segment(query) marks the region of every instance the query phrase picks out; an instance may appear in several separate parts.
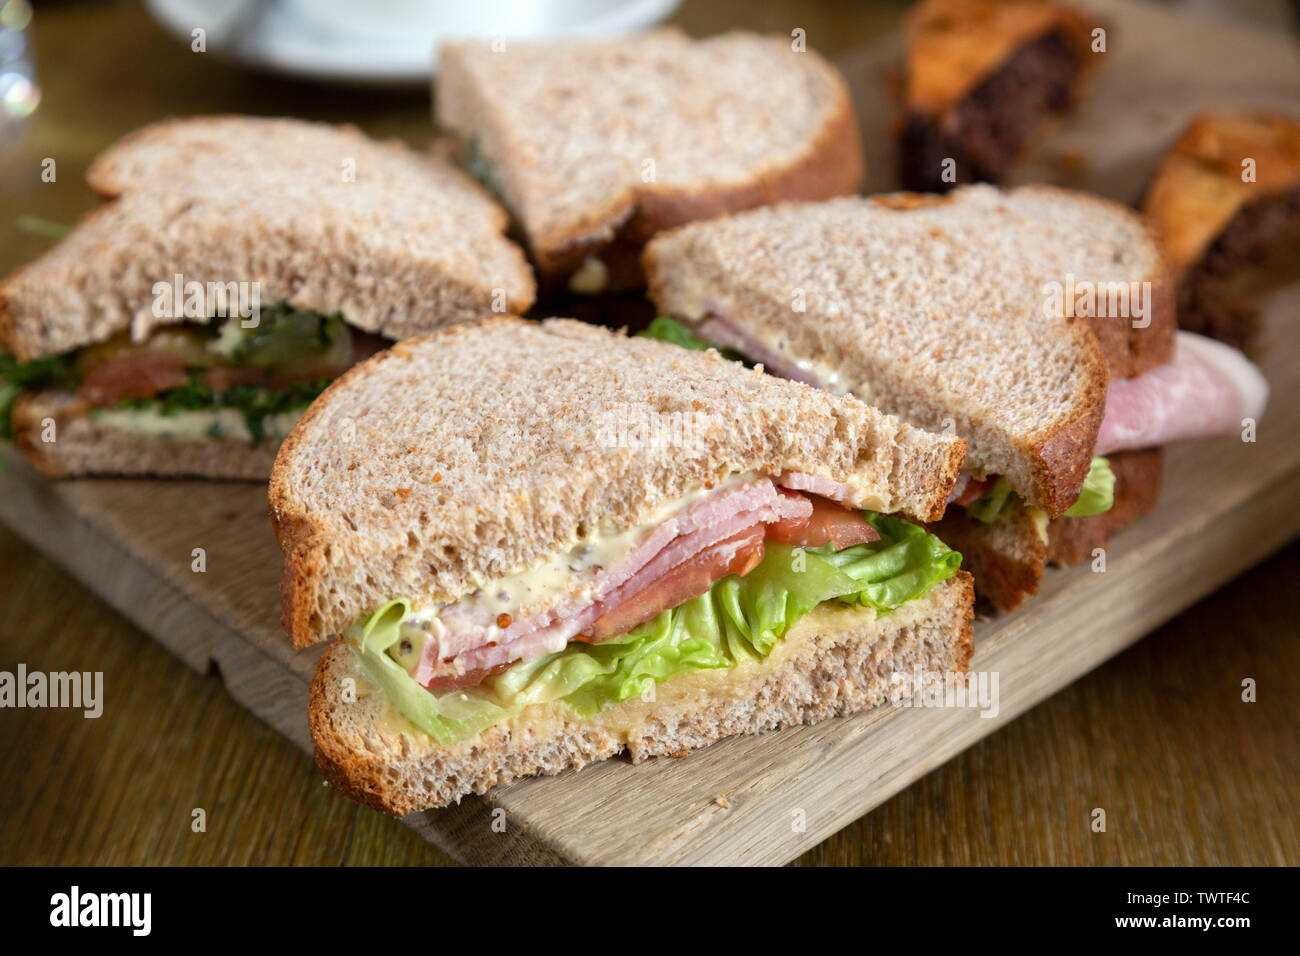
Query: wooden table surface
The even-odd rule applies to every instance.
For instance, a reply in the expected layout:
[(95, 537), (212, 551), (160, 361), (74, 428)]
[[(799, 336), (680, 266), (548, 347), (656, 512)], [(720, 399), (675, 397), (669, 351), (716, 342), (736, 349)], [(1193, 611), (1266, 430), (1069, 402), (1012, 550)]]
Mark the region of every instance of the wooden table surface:
[[(1294, 808), (1300, 782), (1300, 545), (1295, 544), (806, 854), (803, 864), (1300, 864), (1300, 832)], [(397, 822), (352, 804), (326, 788), (309, 758), (230, 700), (218, 676), (195, 674), (12, 534), (0, 528), (0, 669), (103, 671), (106, 713), (97, 720), (66, 710), (0, 710), (0, 864), (438, 864), (450, 861)], [(164, 115), (224, 111), (276, 113), (354, 122), (376, 135), (399, 135), (417, 145), (429, 139), (427, 94), (335, 90), (242, 71), (192, 53), (162, 32), (132, 3), (42, 5), (33, 34), (42, 105), (17, 142), (0, 143), (0, 272), (7, 272), (45, 246), (11, 224), (24, 213), (67, 223), (94, 202), (79, 178), (92, 155), (121, 133)], [(802, 26), (812, 46), (834, 55), (894, 30), (904, 4), (712, 2), (685, 2), (675, 19), (694, 34), (735, 26), (783, 32)], [(40, 160), (48, 155), (58, 161), (58, 182), (40, 182)], [(1257, 681), (1257, 703), (1241, 701), (1245, 678)], [(1094, 808), (1106, 810), (1106, 833), (1090, 829)], [(206, 833), (190, 827), (197, 808), (206, 811)]]

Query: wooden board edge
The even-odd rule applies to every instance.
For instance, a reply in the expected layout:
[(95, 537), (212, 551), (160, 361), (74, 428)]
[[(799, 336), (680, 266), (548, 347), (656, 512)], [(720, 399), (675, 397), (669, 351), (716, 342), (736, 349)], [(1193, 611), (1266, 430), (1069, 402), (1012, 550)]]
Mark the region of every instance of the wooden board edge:
[(301, 677), (259, 649), (237, 630), (220, 620), (133, 556), (125, 547), (64, 504), (57, 484), (36, 473), (10, 446), (0, 448), (0, 486), (0, 521), (48, 558), (67, 570), (80, 584), (149, 635), (195, 671), (205, 675), (216, 669), (231, 697), (306, 752), (311, 750), (305, 709), (306, 687)]

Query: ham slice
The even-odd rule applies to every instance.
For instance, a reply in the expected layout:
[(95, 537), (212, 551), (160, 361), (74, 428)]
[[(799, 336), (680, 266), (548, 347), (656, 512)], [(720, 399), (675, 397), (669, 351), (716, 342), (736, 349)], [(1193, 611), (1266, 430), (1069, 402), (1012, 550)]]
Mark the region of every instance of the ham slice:
[(1116, 379), (1109, 386), (1104, 417), (1095, 447), (1095, 454), (1154, 447), (1178, 441), (1212, 438), (1238, 431), (1244, 418), (1259, 418), (1268, 399), (1268, 384), (1256, 367), (1238, 350), (1198, 334), (1177, 332), (1174, 360), (1134, 379)]
[(821, 477), (798, 472), (784, 472), (777, 481), (783, 488), (815, 494), (845, 504), (850, 504), (855, 494), (849, 485)]
[(738, 487), (721, 489), (650, 530), (645, 539), (614, 567), (599, 570), (576, 594), (572, 592), (550, 607), (530, 609), (502, 627), (491, 611), (471, 603), (450, 605), (439, 612), (440, 635), (427, 641), (412, 676), (423, 685), (445, 678), (447, 672), (477, 671), (558, 651), (623, 602), (644, 592), (665, 575), (704, 552), (754, 526), (812, 515), (812, 505), (806, 498), (781, 494), (770, 479), (763, 477)]
[(710, 314), (696, 329), (696, 333), (708, 342), (740, 353), (755, 364), (762, 364), (767, 371), (779, 377), (801, 382), (826, 390), (842, 393), (844, 389), (836, 389), (810, 369), (802, 368), (793, 360), (755, 339), (749, 332), (714, 313)]
[[(1110, 382), (1105, 411), (1094, 450), (1095, 455), (1161, 446), (1173, 442), (1217, 437), (1238, 431), (1244, 418), (1259, 418), (1268, 400), (1268, 384), (1260, 372), (1239, 350), (1203, 336), (1181, 331), (1177, 333), (1174, 360), (1139, 377)], [(762, 364), (770, 373), (832, 391), (843, 391), (787, 356), (759, 342), (747, 329), (725, 317), (719, 304), (709, 301), (705, 317), (695, 329), (704, 339), (737, 351)], [(851, 491), (844, 485), (808, 475), (786, 474), (779, 481), (783, 487), (805, 491), (851, 504)], [(969, 503), (983, 487), (962, 475), (948, 502)]]

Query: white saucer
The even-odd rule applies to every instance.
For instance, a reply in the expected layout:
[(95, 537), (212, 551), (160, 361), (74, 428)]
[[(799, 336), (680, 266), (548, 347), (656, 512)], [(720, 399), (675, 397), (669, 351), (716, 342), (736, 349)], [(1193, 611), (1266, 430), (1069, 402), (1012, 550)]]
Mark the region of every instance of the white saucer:
[[(475, 32), (486, 37), (533, 38), (567, 35), (591, 37), (612, 36), (645, 28), (670, 16), (681, 0), (552, 0), (550, 23), (516, 21), (502, 30), (484, 23), (473, 31), (474, 0), (447, 4), (451, 13), (447, 27), (428, 26), (417, 29), (391, 29), (373, 21), (364, 28), (348, 29), (315, 16), (296, 0), (244, 0), (243, 4), (222, 0), (145, 0), (146, 7), (169, 32), (191, 45), (195, 28), (204, 28), (208, 54), (281, 73), (313, 79), (377, 85), (413, 85), (427, 83), (434, 68), (434, 49), (440, 40)], [(541, 0), (531, 6), (541, 8)]]

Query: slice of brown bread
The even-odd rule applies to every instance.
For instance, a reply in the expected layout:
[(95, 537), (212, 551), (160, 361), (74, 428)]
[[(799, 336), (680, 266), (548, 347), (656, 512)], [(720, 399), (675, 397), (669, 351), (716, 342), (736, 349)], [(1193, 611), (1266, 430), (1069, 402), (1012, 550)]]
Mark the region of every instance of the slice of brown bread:
[[(396, 816), (449, 803), (531, 775), (559, 773), (627, 752), (635, 763), (654, 756), (678, 755), (732, 735), (757, 733), (849, 714), (909, 696), (920, 675), (964, 673), (972, 652), (972, 593), (969, 575), (961, 572), (888, 615), (831, 601), (818, 607), (788, 631), (765, 660), (722, 671), (691, 671), (657, 686), (653, 702), (635, 698), (582, 720), (560, 703), (535, 706), (456, 745), (442, 748), (393, 712), (382, 691), (370, 685), (353, 653), (340, 641), (321, 660), (310, 692), (309, 719), (318, 764), (331, 785), (353, 799)], [(345, 694), (343, 680), (353, 679), (356, 694)]]
[[(692, 323), (715, 315), (757, 338), (785, 359), (809, 369), (834, 371), (842, 385), (889, 413), (931, 430), (954, 430), (970, 442), (966, 466), (976, 475), (1003, 474), (1027, 500), (1057, 516), (1074, 501), (1088, 469), (1110, 375), (1127, 376), (1170, 358), (1175, 317), (1161, 250), (1142, 220), (1130, 210), (1093, 196), (1037, 185), (1006, 192), (974, 185), (937, 198), (901, 195), (776, 206), (683, 227), (652, 240), (644, 256), (651, 295), (659, 309)], [(1059, 300), (1071, 281), (1151, 283), (1151, 324), (1135, 330), (1130, 318), (1075, 319), (1062, 315)]]
[[(275, 460), (277, 442), (266, 440), (255, 444), (236, 439), (160, 439), (154, 436), (104, 425), (87, 415), (85, 403), (72, 394), (42, 393), (18, 399), (12, 417), (15, 445), (41, 472), (56, 479), (86, 476), (175, 477), (265, 481)], [(45, 423), (53, 421), (53, 441), (45, 441)]]
[(486, 44), (452, 43), (442, 46), (435, 88), (437, 122), (473, 145), (523, 229), (543, 282), (561, 279), (614, 243), (639, 245), (656, 232), (691, 221), (785, 199), (817, 199), (857, 192), (863, 173), (861, 146), (847, 85), (838, 72), (814, 52), (795, 52), (790, 38), (731, 33), (693, 41), (674, 29), (597, 42), (508, 43), (503, 51)]
[(0, 345), (22, 360), (68, 351), (130, 328), (138, 335), (178, 318), (154, 316), (154, 285), (182, 275), (187, 282), (259, 282), (262, 306), (282, 301), (328, 314), (338, 312), (357, 327), (398, 339), (492, 311), (524, 311), (532, 304), (536, 287), (522, 251), (503, 236), (508, 216), (471, 178), (453, 167), (398, 144), (373, 141), (355, 129), (288, 119), (216, 116), (165, 121), (139, 130), (106, 150), (87, 171), (90, 185), (113, 201), (83, 217), (68, 237), (0, 282)]
[[(764, 374), (717, 356), (566, 320), (535, 322), (499, 317), (403, 342), (347, 372), (313, 404), (281, 447), (269, 488), (272, 516), (286, 561), (282, 586), (284, 625), (297, 646), (332, 637), (390, 599), (405, 595), (427, 606), (453, 600), (510, 572), (527, 569), (584, 537), (641, 526), (664, 503), (733, 474), (802, 472), (855, 486), (853, 505), (932, 518), (941, 514), (960, 465), (965, 443), (907, 426), (858, 401)], [(663, 439), (635, 435), (636, 426), (658, 427)]]
[(1107, 547), (1110, 537), (1128, 527), (1153, 509), (1158, 497), (1162, 473), (1163, 449), (1148, 449), (1107, 455), (1116, 480), (1113, 507), (1103, 514), (1079, 518), (1061, 517), (1042, 524), (1019, 502), (1012, 503), (989, 525), (969, 517), (962, 508), (952, 507), (942, 520), (930, 525), (928, 529), (964, 557), (962, 567), (973, 575), (977, 592), (999, 610), (1010, 611), (1036, 592), (1046, 563), (1073, 564), (1092, 559), (1094, 549)]

